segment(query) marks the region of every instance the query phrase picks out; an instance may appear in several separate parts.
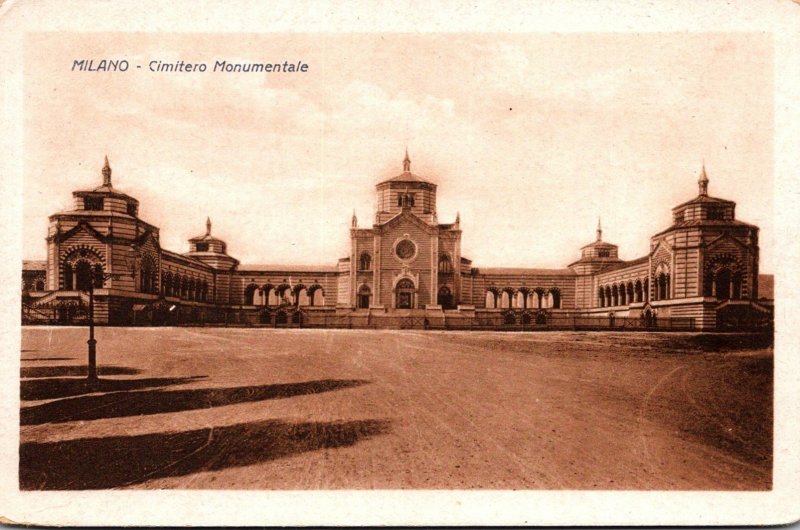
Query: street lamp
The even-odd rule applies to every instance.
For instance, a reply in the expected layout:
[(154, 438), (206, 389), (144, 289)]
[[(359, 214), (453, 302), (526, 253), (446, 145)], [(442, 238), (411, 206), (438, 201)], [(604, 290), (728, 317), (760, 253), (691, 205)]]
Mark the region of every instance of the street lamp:
[[(96, 346), (97, 342), (94, 333), (94, 298), (95, 280), (101, 277), (96, 272), (92, 267), (90, 277), (90, 284), (88, 292), (89, 296), (89, 338), (87, 342), (88, 348), (88, 370), (87, 381), (91, 384), (98, 383), (96, 356)], [(134, 280), (134, 291), (135, 289), (135, 275), (137, 262), (141, 252), (133, 245), (131, 245), (131, 256), (126, 258), (126, 263), (131, 275)], [(118, 279), (126, 274), (103, 272), (102, 277), (103, 283), (109, 279)]]

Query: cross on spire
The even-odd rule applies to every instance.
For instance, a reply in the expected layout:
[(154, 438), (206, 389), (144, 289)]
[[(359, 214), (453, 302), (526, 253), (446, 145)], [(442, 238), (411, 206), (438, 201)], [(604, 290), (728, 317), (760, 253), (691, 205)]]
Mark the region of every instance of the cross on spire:
[(598, 242), (602, 241), (602, 231), (601, 220), (599, 216), (598, 218), (598, 222), (596, 232), (597, 236), (597, 240)]
[(103, 181), (103, 186), (107, 187), (111, 187), (111, 175), (112, 171), (110, 167), (107, 154), (104, 159), (104, 165), (102, 169)]
[(410, 172), (410, 166), (411, 162), (409, 156), (407, 146), (405, 152), (405, 157), (403, 161), (403, 171), (406, 172)]

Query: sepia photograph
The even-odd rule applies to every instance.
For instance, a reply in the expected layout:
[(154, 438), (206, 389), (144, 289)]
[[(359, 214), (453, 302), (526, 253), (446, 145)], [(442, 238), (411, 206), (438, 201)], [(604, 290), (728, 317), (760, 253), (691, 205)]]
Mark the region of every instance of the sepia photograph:
[[(410, 499), (448, 494), (603, 494), (770, 495), (777, 490), (776, 356), (775, 341), (781, 303), (781, 223), (777, 191), (776, 38), (765, 31), (495, 31), (378, 29), (367, 31), (114, 31), (103, 25), (91, 31), (26, 31), (21, 38), (19, 132), (23, 150), (10, 154), (21, 168), (17, 262), (8, 275), (17, 318), (7, 331), (19, 346), (8, 381), (18, 381), (10, 432), (18, 436), (12, 483), (21, 497), (49, 492), (79, 500), (96, 493), (140, 490), (171, 500), (172, 493), (264, 496), (389, 493)], [(302, 524), (377, 521), (435, 524), (420, 511), (417, 517), (288, 519)], [(538, 520), (492, 518), (452, 519), (457, 524)], [(53, 523), (123, 522), (106, 519), (54, 518)]]

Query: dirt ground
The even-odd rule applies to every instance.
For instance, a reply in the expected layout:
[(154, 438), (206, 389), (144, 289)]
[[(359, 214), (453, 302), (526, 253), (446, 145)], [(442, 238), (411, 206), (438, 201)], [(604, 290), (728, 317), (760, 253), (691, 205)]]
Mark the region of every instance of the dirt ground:
[(670, 334), (550, 332), (530, 333), (169, 328), (100, 328), (97, 334), (101, 384), (88, 388), (84, 381), (87, 331), (83, 328), (24, 328), (22, 344), (20, 483), (22, 489), (174, 488), (297, 489), (391, 489), (402, 488), (760, 490), (772, 487), (772, 346), (752, 337)]

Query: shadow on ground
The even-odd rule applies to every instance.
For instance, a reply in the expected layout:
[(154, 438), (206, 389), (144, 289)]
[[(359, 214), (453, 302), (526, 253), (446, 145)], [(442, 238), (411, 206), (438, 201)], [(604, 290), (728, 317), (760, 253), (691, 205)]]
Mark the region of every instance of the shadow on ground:
[[(363, 385), (369, 381), (361, 380), (332, 380), (328, 379), (296, 383), (278, 384), (224, 388), (211, 388), (176, 390), (148, 390), (133, 392), (114, 392), (106, 394), (75, 397), (22, 408), (20, 412), (20, 421), (22, 425), (29, 425), (47, 423), (60, 423), (79, 420), (92, 420), (106, 418), (145, 415), (191, 410), (319, 393)], [(133, 382), (146, 380), (128, 380)]]
[(774, 336), (770, 331), (761, 333), (705, 333), (693, 335), (686, 337), (673, 337), (665, 335), (664, 347), (669, 349), (688, 350), (698, 350), (706, 352), (722, 352), (742, 350), (755, 350), (773, 347)]
[(206, 376), (196, 376), (192, 377), (170, 378), (109, 379), (102, 379), (90, 385), (85, 378), (48, 378), (24, 380), (20, 381), (20, 394), (22, 400), (32, 400), (53, 399), (102, 392), (114, 392), (136, 390), (153, 387), (168, 386), (183, 384), (200, 379)]
[[(86, 365), (66, 366), (43, 366), (21, 367), (20, 372), (20, 378), (26, 378), (66, 377), (86, 377), (88, 373), (88, 369)], [(118, 366), (98, 366), (98, 375), (135, 375), (142, 372), (136, 369)]]
[(320, 422), (292, 423), (271, 420), (214, 428), (209, 428), (183, 432), (101, 438), (95, 438), (43, 443), (25, 443), (20, 446), (20, 490), (65, 490), (104, 489), (138, 484), (151, 479), (192, 474), (250, 465), (322, 449), (351, 446), (363, 439), (388, 433), (391, 425), (388, 420), (367, 420), (343, 422)]

